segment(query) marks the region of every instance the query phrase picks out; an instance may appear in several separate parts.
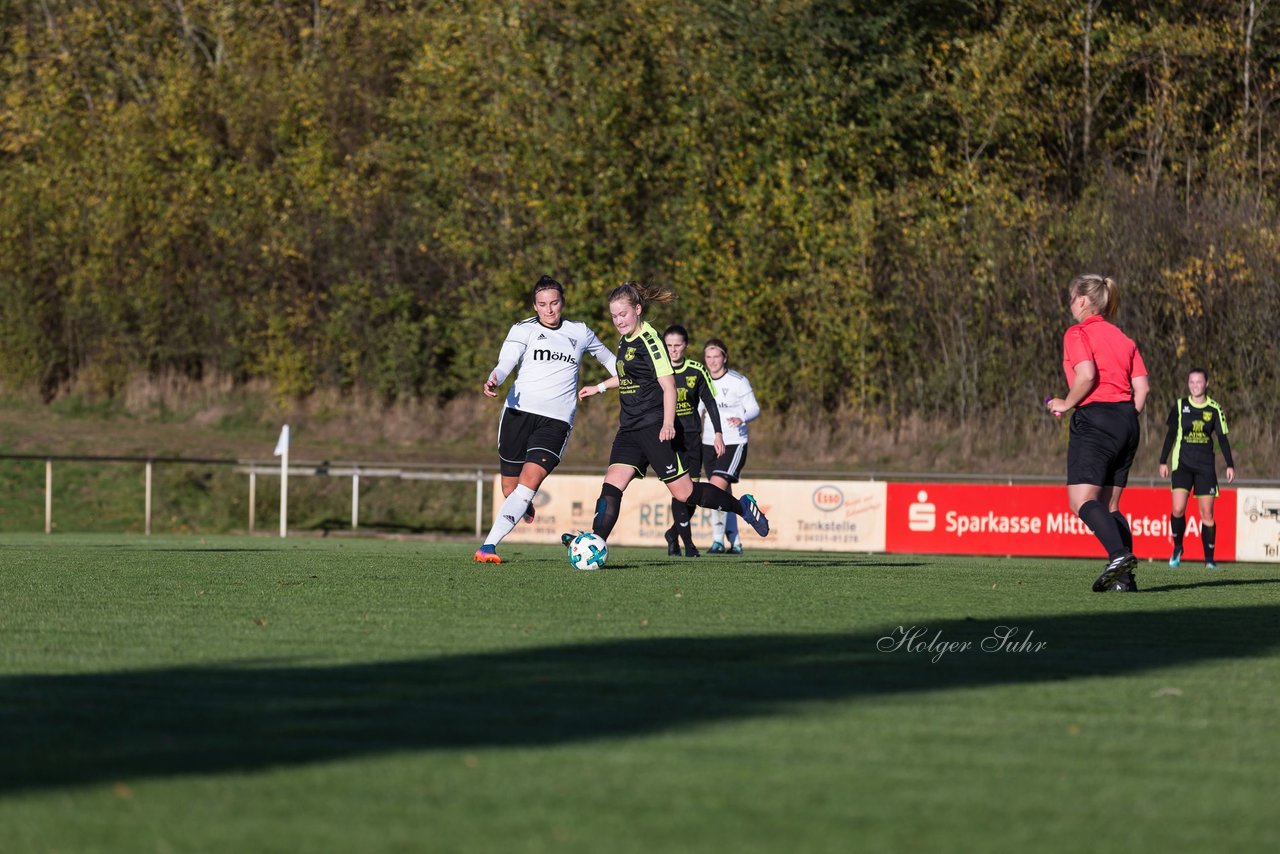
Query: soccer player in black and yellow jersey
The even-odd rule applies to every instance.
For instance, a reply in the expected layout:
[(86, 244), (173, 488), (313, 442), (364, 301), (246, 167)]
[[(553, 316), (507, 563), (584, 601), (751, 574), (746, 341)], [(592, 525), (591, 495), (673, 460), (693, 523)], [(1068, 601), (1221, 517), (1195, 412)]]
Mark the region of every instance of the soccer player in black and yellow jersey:
[[(649, 465), (653, 467), (676, 501), (673, 507), (677, 523), (687, 525), (691, 505), (740, 513), (762, 537), (768, 535), (768, 521), (751, 495), (739, 499), (708, 483), (694, 483), (674, 448), (677, 393), (672, 367), (663, 342), (654, 328), (642, 318), (648, 304), (673, 302), (675, 294), (668, 289), (629, 281), (612, 290), (608, 297), (611, 318), (620, 336), (617, 352), (616, 375), (597, 385), (580, 388), (580, 400), (616, 387), (620, 395), (619, 427), (610, 454), (610, 460), (593, 519), (593, 533), (607, 540), (618, 519), (623, 492), (633, 479), (644, 476)], [(574, 535), (564, 534), (561, 541), (567, 545)]]
[(1181, 564), (1186, 526), (1186, 510), (1192, 490), (1196, 494), (1200, 511), (1201, 531), (1206, 568), (1215, 569), (1216, 522), (1214, 516), (1214, 502), (1218, 492), (1214, 443), (1215, 436), (1226, 463), (1226, 479), (1229, 484), (1235, 480), (1235, 469), (1228, 439), (1228, 424), (1221, 405), (1207, 395), (1207, 373), (1202, 367), (1189, 371), (1187, 382), (1189, 397), (1178, 399), (1167, 420), (1167, 430), (1159, 461), (1159, 470), (1161, 478), (1172, 476), (1171, 526), (1173, 538), (1173, 552), (1169, 562), (1171, 568)]
[[(705, 365), (686, 356), (689, 338), (687, 330), (682, 325), (671, 325), (663, 332), (663, 340), (671, 363), (676, 384), (676, 436), (673, 440), (673, 446), (693, 479), (699, 479), (703, 467), (702, 420), (698, 404), (706, 411), (712, 423), (714, 449), (717, 456), (724, 454), (725, 446), (716, 399), (715, 385)], [(669, 556), (680, 555), (680, 541), (684, 541), (684, 557), (700, 557), (699, 552), (693, 542), (690, 524), (679, 527), (675, 519), (679, 512), (672, 498), (673, 520), (665, 535)]]

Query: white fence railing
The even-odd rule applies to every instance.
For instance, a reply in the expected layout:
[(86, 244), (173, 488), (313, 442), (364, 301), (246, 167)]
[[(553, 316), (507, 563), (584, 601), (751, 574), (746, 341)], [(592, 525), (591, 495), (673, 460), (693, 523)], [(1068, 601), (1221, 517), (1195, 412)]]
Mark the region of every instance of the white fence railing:
[[(351, 478), (351, 530), (357, 530), (359, 526), (360, 484), (362, 478), (392, 478), (411, 481), (475, 482), (475, 536), (483, 536), (484, 500), (484, 485), (493, 476), (482, 469), (444, 471), (425, 467), (413, 467), (390, 464), (372, 464), (344, 463), (335, 465), (325, 464), (289, 464), (288, 477), (310, 477), (314, 476), (347, 477)], [(265, 463), (249, 463), (236, 466), (236, 471), (247, 474), (249, 479), (248, 503), (249, 533), (255, 533), (257, 478), (263, 476), (280, 478), (282, 466)]]
[[(287, 489), (287, 480), (279, 463), (217, 458), (66, 455), (0, 454), (0, 460), (45, 462), (44, 506), (44, 533), (53, 532), (55, 462), (79, 462), (110, 464), (141, 464), (144, 468), (143, 486), (144, 532), (148, 537), (152, 533), (153, 473), (155, 465), (171, 464), (232, 467), (234, 471), (248, 475), (248, 528), (250, 533), (256, 533), (257, 480), (261, 476), (279, 478), (283, 489)], [(361, 479), (388, 478), (410, 481), (472, 482), (475, 486), (475, 534), (478, 538), (484, 534), (484, 486), (492, 479), (494, 469), (440, 464), (359, 463), (346, 462), (333, 464), (326, 462), (292, 462), (287, 469), (287, 477), (350, 477), (352, 485), (351, 529), (359, 529)], [(287, 532), (287, 518), (281, 517), (281, 537)]]

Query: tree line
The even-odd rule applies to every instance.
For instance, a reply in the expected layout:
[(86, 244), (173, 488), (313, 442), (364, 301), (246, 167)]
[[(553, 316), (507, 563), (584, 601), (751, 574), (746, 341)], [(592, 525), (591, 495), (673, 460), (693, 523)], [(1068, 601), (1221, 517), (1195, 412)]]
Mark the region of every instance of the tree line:
[(612, 340), (603, 293), (625, 278), (664, 282), (681, 296), (656, 322), (684, 322), (695, 341), (722, 336), (770, 409), (854, 415), (886, 425), (912, 414), (970, 425), (1037, 416), (1040, 396), (1063, 387), (1060, 354), (1069, 278), (1087, 270), (1115, 276), (1123, 290), (1118, 322), (1142, 347), (1160, 401), (1178, 394), (1186, 368), (1203, 364), (1234, 412), (1275, 422), (1280, 411), (1280, 218), (1277, 214), (1280, 1), (930, 0), (532, 0), (28, 0), (0, 6), (0, 383), (52, 397), (74, 388), (110, 396), (140, 371), (269, 379), (282, 397), (328, 388), (374, 389), (385, 401), (473, 394), (510, 322), (527, 315), (528, 287), (545, 272), (567, 284), (568, 311)]

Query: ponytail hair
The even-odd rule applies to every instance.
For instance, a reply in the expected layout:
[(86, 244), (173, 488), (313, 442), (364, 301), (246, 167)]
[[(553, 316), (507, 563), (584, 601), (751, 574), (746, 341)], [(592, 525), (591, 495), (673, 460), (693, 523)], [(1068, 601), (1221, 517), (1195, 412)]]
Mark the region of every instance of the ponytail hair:
[(634, 281), (629, 280), (615, 288), (609, 293), (608, 300), (611, 303), (618, 300), (625, 300), (631, 305), (642, 309), (651, 303), (670, 303), (676, 300), (677, 296), (674, 291), (666, 287), (647, 285)]
[(1118, 286), (1112, 278), (1094, 274), (1084, 274), (1073, 279), (1070, 285), (1070, 295), (1073, 299), (1078, 296), (1084, 296), (1099, 315), (1108, 320), (1115, 314), (1119, 304)]

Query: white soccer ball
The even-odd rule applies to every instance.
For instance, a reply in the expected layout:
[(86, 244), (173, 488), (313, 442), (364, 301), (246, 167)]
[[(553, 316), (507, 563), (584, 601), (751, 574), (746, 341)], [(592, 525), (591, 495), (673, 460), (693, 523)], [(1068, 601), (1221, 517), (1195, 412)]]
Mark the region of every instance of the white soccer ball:
[(594, 533), (588, 532), (582, 532), (573, 539), (568, 547), (569, 561), (573, 569), (580, 570), (596, 570), (604, 567), (608, 558), (608, 548), (605, 540)]

